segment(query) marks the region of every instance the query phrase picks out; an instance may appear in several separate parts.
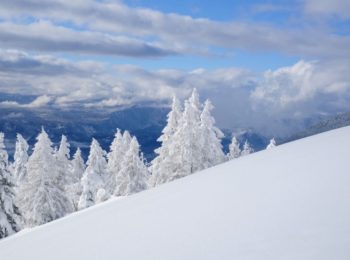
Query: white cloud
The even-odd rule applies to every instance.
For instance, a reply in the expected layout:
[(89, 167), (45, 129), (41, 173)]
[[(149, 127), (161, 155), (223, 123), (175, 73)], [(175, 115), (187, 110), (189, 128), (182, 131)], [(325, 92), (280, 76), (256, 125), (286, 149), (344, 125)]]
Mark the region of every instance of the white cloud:
[(347, 61), (337, 61), (321, 62), (317, 61), (311, 62), (300, 61), (292, 66), (266, 72), (262, 81), (252, 93), (251, 98), (254, 105), (257, 110), (265, 109), (270, 111), (271, 114), (279, 114), (283, 117), (286, 113), (306, 116), (304, 115), (342, 112), (350, 110), (350, 104), (342, 101), (350, 99), (350, 76), (347, 72)]
[[(17, 20), (24, 16), (32, 16), (52, 22), (50, 25), (41, 22), (30, 25), (13, 25), (3, 22), (1, 45), (7, 47), (12, 44), (18, 48), (54, 51), (54, 46), (60, 51), (95, 53), (106, 55), (120, 55), (145, 57), (150, 56), (161, 56), (189, 53), (204, 55), (211, 46), (216, 46), (231, 50), (236, 48), (257, 51), (275, 51), (305, 57), (350, 57), (350, 51), (348, 47), (350, 43), (349, 37), (338, 35), (316, 26), (311, 26), (295, 28), (281, 28), (275, 25), (252, 22), (233, 21), (223, 22), (207, 19), (197, 19), (187, 16), (170, 13), (165, 13), (150, 9), (142, 8), (132, 8), (119, 2), (91, 1), (70, 1), (60, 0), (50, 1), (44, 0), (38, 1), (30, 0), (25, 2), (18, 0), (3, 0), (0, 12), (0, 17)], [(334, 10), (347, 10), (345, 2), (337, 0), (340, 4), (332, 4)], [(306, 1), (306, 10), (312, 11), (319, 1)], [(67, 21), (75, 25), (79, 29), (65, 28), (53, 24), (63, 24)], [(146, 41), (145, 38), (154, 38), (155, 42)], [(43, 35), (37, 32), (46, 32)], [(29, 34), (34, 37), (25, 37)], [(25, 29), (26, 26), (28, 30), (27, 35)], [(321, 5), (327, 1), (322, 1)], [(54, 44), (55, 40), (58, 44)]]
[(336, 16), (343, 19), (350, 19), (350, 1), (346, 0), (304, 0), (305, 2), (304, 6), (305, 8), (306, 13), (309, 14), (317, 16), (321, 15), (330, 16)]
[(55, 25), (48, 21), (41, 20), (30, 24), (17, 24), (9, 22), (0, 23), (0, 47), (5, 48), (14, 48), (33, 51), (54, 52), (69, 52), (86, 54), (109, 55), (140, 57), (156, 57), (170, 55), (176, 55), (175, 49), (170, 50), (162, 47), (160, 43), (149, 42), (130, 37), (113, 35), (90, 31), (78, 31)]
[(44, 96), (39, 96), (32, 101), (32, 102), (25, 104), (21, 104), (15, 101), (6, 101), (0, 102), (0, 106), (6, 107), (23, 108), (38, 108), (46, 106), (52, 101), (53, 101), (53, 97), (50, 97), (46, 95), (42, 95)]
[(29, 108), (36, 108), (48, 105), (53, 99), (53, 98), (46, 95), (42, 95), (44, 96), (40, 96), (35, 99), (35, 100), (30, 103), (26, 105), (25, 106)]
[[(219, 125), (224, 128), (229, 128), (240, 126), (248, 126), (264, 130), (268, 129), (272, 130), (285, 125), (285, 120), (302, 120), (316, 115), (331, 114), (350, 110), (350, 77), (347, 58), (343, 60), (317, 61), (300, 61), (291, 66), (281, 68), (261, 74), (257, 74), (247, 70), (236, 68), (224, 68), (211, 70), (202, 68), (188, 71), (170, 69), (148, 70), (132, 65), (114, 65), (92, 62), (74, 62), (49, 56), (31, 55), (24, 52), (12, 51), (0, 51), (0, 92), (27, 95), (37, 95), (37, 99), (29, 103), (24, 104), (14, 99), (0, 103), (1, 107), (35, 108), (49, 106), (69, 108), (79, 106), (87, 108), (112, 108), (144, 102), (160, 102), (169, 101), (174, 93), (181, 98), (186, 98), (195, 86), (204, 98), (210, 98), (216, 106), (215, 116)], [(284, 132), (293, 130), (288, 124), (286, 128), (279, 128), (278, 131)]]

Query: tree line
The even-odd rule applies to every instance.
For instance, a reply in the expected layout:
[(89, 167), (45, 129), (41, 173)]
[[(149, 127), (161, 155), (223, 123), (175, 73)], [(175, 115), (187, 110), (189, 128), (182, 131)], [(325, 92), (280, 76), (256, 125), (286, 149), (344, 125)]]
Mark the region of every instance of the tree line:
[[(70, 154), (70, 146), (66, 136), (62, 136), (58, 149), (54, 146), (43, 127), (37, 138), (32, 153), (28, 155), (29, 146), (21, 134), (17, 134), (14, 162), (9, 162), (4, 143), (4, 134), (0, 132), (0, 238), (10, 235), (25, 227), (32, 227), (46, 223), (64, 216), (68, 214), (94, 205), (115, 196), (126, 196), (189, 175), (193, 173), (238, 157), (250, 154), (254, 151), (246, 140), (241, 151), (237, 137), (232, 138), (228, 154), (224, 154), (221, 142), (224, 135), (215, 125), (215, 121), (211, 114), (213, 107), (209, 99), (202, 105), (195, 89), (189, 99), (185, 100), (183, 108), (177, 97), (173, 98), (171, 110), (167, 116), (167, 123), (158, 140), (162, 145), (155, 150), (156, 156), (149, 164), (145, 161), (136, 137), (131, 135), (128, 131), (117, 130), (109, 152), (103, 150), (97, 140), (93, 139), (90, 148), (88, 159), (85, 163), (78, 148), (71, 159)], [(267, 148), (273, 148), (276, 144), (273, 138)]]

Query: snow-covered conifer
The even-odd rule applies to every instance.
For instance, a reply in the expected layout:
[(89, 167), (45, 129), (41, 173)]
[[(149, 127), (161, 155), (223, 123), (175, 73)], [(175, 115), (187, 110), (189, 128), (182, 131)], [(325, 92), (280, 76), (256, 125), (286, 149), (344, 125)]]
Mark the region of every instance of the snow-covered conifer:
[(77, 148), (70, 165), (70, 168), (69, 173), (71, 177), (71, 182), (68, 187), (67, 192), (68, 196), (72, 202), (73, 204), (74, 210), (78, 210), (78, 202), (82, 192), (81, 179), (85, 170), (85, 164), (83, 159), (81, 155), (81, 151), (80, 148)]
[(175, 179), (180, 178), (200, 170), (203, 169), (203, 163), (201, 127), (200, 114), (201, 116), (201, 105), (199, 101), (199, 97), (196, 89), (194, 89), (190, 98), (186, 100), (184, 110), (177, 129), (172, 139), (169, 149), (169, 155), (166, 160), (168, 164), (167, 167), (168, 171), (166, 177), (166, 181), (171, 181)]
[(124, 157), (125, 153), (128, 149), (128, 144), (126, 144), (130, 141), (124, 139), (128, 139), (127, 134), (128, 136), (128, 133), (123, 136), (119, 128), (115, 134), (115, 137), (110, 147), (110, 151), (107, 156), (108, 160), (107, 167), (107, 175), (108, 173), (106, 184), (106, 191), (107, 189), (109, 194), (113, 194), (115, 190), (116, 186), (116, 179), (121, 167), (121, 164)]
[(77, 148), (76, 152), (75, 153), (71, 162), (71, 170), (74, 182), (79, 182), (82, 177), (85, 170), (85, 165), (84, 161), (82, 157), (80, 148)]
[(271, 142), (267, 145), (266, 149), (271, 149), (275, 147), (276, 147), (276, 142), (274, 138), (273, 138), (269, 141)]
[(130, 141), (131, 143), (132, 138), (129, 132), (126, 130), (125, 132), (124, 130), (123, 137), (123, 143), (125, 149), (126, 147), (126, 150), (129, 149)]
[(250, 154), (254, 152), (254, 151), (249, 142), (246, 140), (244, 144), (243, 149), (241, 153), (241, 156), (249, 155)]
[(121, 168), (116, 180), (116, 186), (115, 195), (120, 196), (124, 196), (132, 194), (147, 189), (148, 176), (148, 172), (147, 168), (144, 163), (142, 155), (140, 157), (140, 152), (139, 145), (137, 141), (136, 137), (133, 137), (130, 143), (129, 149), (126, 153), (122, 163)]
[(85, 171), (81, 180), (82, 189), (82, 193), (79, 200), (78, 207), (79, 209), (83, 209), (91, 206), (96, 203), (96, 197), (98, 190), (105, 187), (106, 173), (107, 163), (105, 157), (105, 153), (99, 144), (97, 140), (93, 139), (90, 148), (90, 152), (87, 163), (87, 167)]
[(17, 207), (14, 202), (14, 182), (13, 177), (10, 172), (8, 166), (8, 155), (5, 149), (4, 140), (4, 134), (0, 132), (0, 238), (3, 238), (12, 234), (19, 231), (20, 227), (19, 222), (20, 216), (19, 211)]
[(238, 140), (237, 140), (235, 136), (233, 136), (232, 139), (231, 144), (229, 146), (229, 151), (228, 156), (229, 160), (237, 158), (241, 155), (241, 151)]
[(161, 142), (161, 146), (155, 150), (157, 157), (152, 161), (150, 169), (152, 173), (150, 180), (150, 186), (155, 186), (167, 182), (169, 179), (169, 174), (171, 171), (171, 166), (172, 162), (170, 157), (169, 159), (169, 150), (175, 133), (178, 128), (179, 122), (181, 118), (182, 114), (182, 110), (181, 105), (178, 99), (174, 96), (173, 98), (171, 111), (167, 114), (167, 124), (162, 131), (162, 135), (158, 138), (157, 142)]
[(16, 145), (15, 149), (14, 158), (13, 169), (13, 173), (17, 186), (20, 186), (21, 184), (25, 179), (27, 174), (26, 165), (26, 164), (28, 160), (28, 151), (29, 147), (27, 142), (23, 137), (22, 135), (18, 134), (17, 135)]
[(201, 123), (200, 128), (201, 134), (202, 158), (202, 163), (201, 168), (204, 169), (224, 162), (226, 158), (223, 152), (222, 147), (221, 140), (224, 136), (221, 130), (215, 126), (215, 119), (211, 116), (211, 111), (214, 107), (209, 100), (206, 100), (203, 110), (201, 114)]
[(63, 189), (67, 189), (67, 188), (72, 182), (72, 177), (70, 173), (69, 175), (70, 163), (70, 145), (67, 140), (67, 137), (64, 135), (62, 135), (60, 143), (59, 148), (55, 154), (56, 156), (56, 163), (58, 171), (59, 178), (59, 182)]
[(30, 227), (46, 223), (61, 217), (71, 212), (72, 212), (72, 206), (63, 189), (59, 184), (59, 174), (52, 146), (52, 143), (44, 129), (40, 133), (37, 138), (37, 142), (34, 147), (32, 155), (29, 158), (27, 165), (27, 176), (26, 180), (19, 188), (19, 193), (18, 191), (20, 209), (25, 221), (26, 226)]

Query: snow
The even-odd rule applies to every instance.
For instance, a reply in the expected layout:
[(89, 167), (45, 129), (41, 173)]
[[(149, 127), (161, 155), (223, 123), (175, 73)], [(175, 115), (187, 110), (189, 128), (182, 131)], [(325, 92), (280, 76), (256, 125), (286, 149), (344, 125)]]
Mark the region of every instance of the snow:
[(1, 259), (36, 259), (82, 259), (86, 260), (99, 259), (235, 259), (243, 260), (270, 259), (318, 259), (350, 259), (350, 173), (349, 166), (350, 126), (290, 143), (230, 161), (212, 168), (128, 197), (114, 199), (34, 229), (24, 231), (0, 241)]

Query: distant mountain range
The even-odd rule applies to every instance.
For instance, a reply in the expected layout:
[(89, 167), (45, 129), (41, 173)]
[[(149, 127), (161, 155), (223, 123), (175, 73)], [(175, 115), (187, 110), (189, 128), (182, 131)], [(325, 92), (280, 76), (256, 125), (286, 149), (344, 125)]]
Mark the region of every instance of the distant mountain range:
[(13, 151), (16, 137), (16, 133), (21, 133), (32, 146), (35, 142), (35, 138), (43, 125), (50, 137), (55, 144), (59, 142), (62, 134), (67, 136), (71, 145), (73, 152), (77, 146), (82, 149), (85, 159), (87, 156), (90, 143), (92, 138), (96, 138), (104, 149), (108, 150), (109, 146), (113, 139), (116, 129), (128, 130), (137, 137), (141, 145), (146, 158), (150, 159), (154, 156), (152, 151), (159, 145), (156, 140), (165, 124), (167, 115), (169, 108), (153, 107), (132, 107), (117, 111), (111, 112), (95, 110), (71, 110), (67, 111), (55, 109), (30, 109), (12, 108), (4, 108), (0, 110), (0, 131), (4, 132), (6, 136), (6, 144), (11, 154)]
[[(140, 105), (121, 109), (116, 111), (84, 109), (80, 108), (65, 110), (52, 108), (44, 109), (8, 108), (2, 108), (0, 111), (0, 131), (4, 132), (6, 136), (6, 144), (11, 156), (14, 151), (16, 133), (20, 133), (26, 138), (30, 145), (35, 144), (35, 139), (43, 125), (56, 146), (59, 142), (62, 134), (66, 135), (71, 145), (73, 153), (78, 146), (82, 149), (84, 158), (86, 159), (89, 151), (89, 146), (92, 138), (96, 138), (104, 149), (108, 151), (116, 130), (118, 127), (122, 130), (128, 130), (138, 138), (140, 144), (145, 157), (149, 161), (155, 157), (154, 150), (160, 145), (157, 141), (166, 122), (166, 116), (170, 109), (164, 106), (148, 105)], [(350, 125), (350, 113), (347, 113), (328, 118), (308, 128), (303, 131), (277, 141), (283, 143), (322, 132), (344, 126)], [(250, 129), (230, 130), (232, 129), (223, 129), (225, 136), (222, 142), (226, 153), (233, 133), (234, 133), (242, 145), (248, 139), (255, 151), (264, 150), (270, 139)]]
[(350, 125), (350, 112), (345, 112), (347, 113), (344, 113), (333, 116), (323, 119), (319, 122), (308, 127), (304, 130), (300, 132), (294, 134), (281, 141), (286, 142), (287, 142), (306, 137), (320, 133), (338, 128), (348, 126)]

